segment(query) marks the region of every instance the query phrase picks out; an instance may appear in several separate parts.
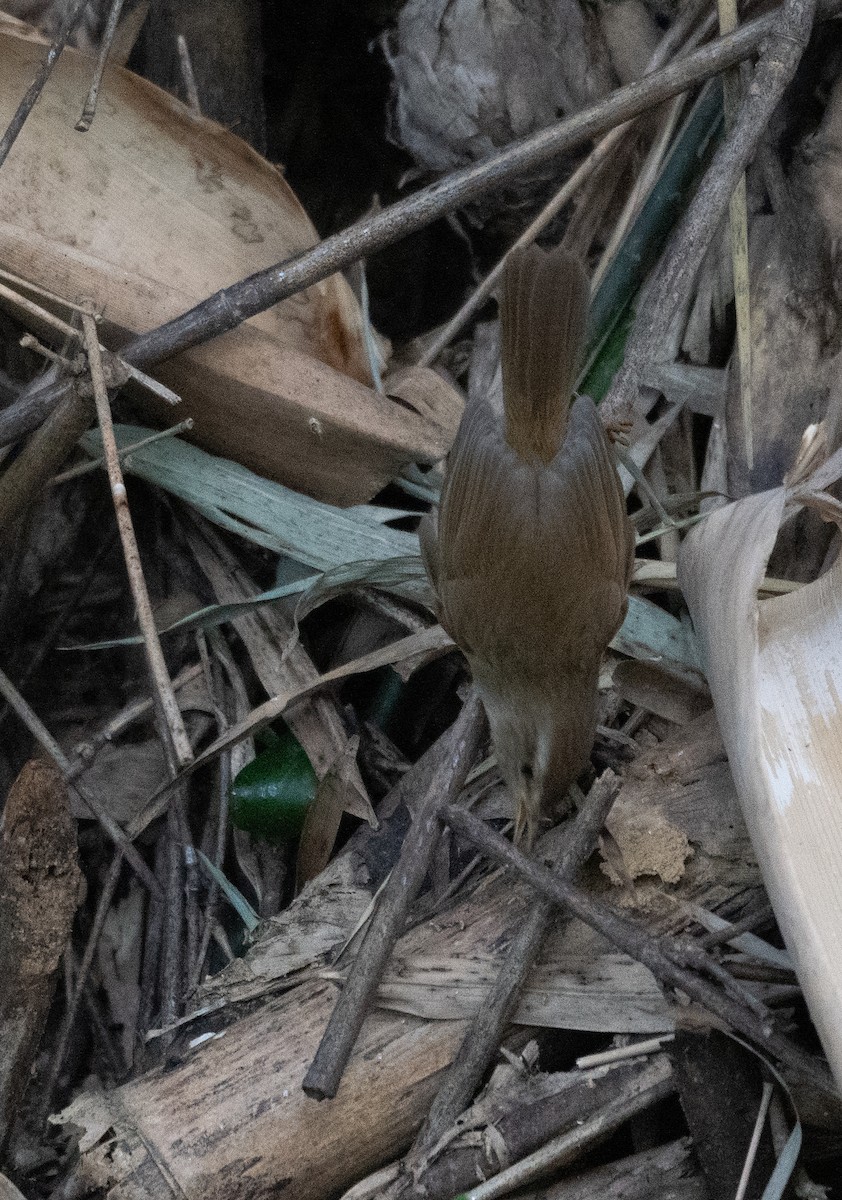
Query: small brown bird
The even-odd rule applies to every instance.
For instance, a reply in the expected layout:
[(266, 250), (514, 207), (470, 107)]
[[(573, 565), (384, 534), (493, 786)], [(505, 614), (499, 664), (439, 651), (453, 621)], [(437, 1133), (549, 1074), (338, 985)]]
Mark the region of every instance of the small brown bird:
[(438, 598), (440, 621), (465, 653), (487, 712), (498, 762), (516, 805), (516, 838), (532, 845), (541, 817), (558, 804), (587, 761), (595, 735), (598, 674), (602, 654), (625, 617), (635, 540), (608, 437), (592, 401), (583, 396), (570, 403), (585, 330), (589, 287), (580, 264), (560, 247), (546, 254), (535, 246), (510, 254), (505, 267), (501, 305), (503, 417), (485, 399), (469, 402), (448, 460), (437, 523), (426, 519), (421, 528), (422, 556)]

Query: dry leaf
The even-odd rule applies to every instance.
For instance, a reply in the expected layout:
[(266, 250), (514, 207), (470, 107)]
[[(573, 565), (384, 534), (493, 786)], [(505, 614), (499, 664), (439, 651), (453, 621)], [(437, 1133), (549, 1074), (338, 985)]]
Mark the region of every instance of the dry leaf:
[[(739, 797), (772, 904), (837, 1083), (842, 1082), (842, 919), (842, 559), (818, 580), (790, 594), (758, 601), (757, 592), (788, 504), (809, 503), (809, 494), (780, 488), (749, 497), (716, 511), (692, 531), (681, 549), (679, 576), (707, 662), (707, 674)], [(813, 476), (812, 489), (822, 489), (842, 472), (839, 454)]]
[[(83, 54), (65, 50), (3, 168), (0, 185), (5, 220), (0, 225), (0, 265), (72, 301), (89, 296), (105, 314), (104, 340), (112, 346), (175, 317), (220, 288), (311, 247), (318, 239), (311, 223), (279, 172), (226, 129), (194, 115), (176, 99), (122, 68), (107, 68), (96, 119), (88, 134), (73, 130), (90, 83), (91, 63)], [(192, 415), (196, 442), (274, 479), (338, 504), (369, 499), (405, 462), (434, 462), (446, 452), (458, 423), (462, 402), (454, 390), (422, 373), (417, 386), (426, 403), (406, 406), (372, 390), (359, 308), (345, 279), (335, 274), (209, 343), (176, 357), (160, 367), (160, 377), (184, 398), (174, 411), (144, 396), (144, 408), (166, 424)], [(0, 127), (7, 123), (46, 52), (42, 38), (12, 18), (0, 17)]]

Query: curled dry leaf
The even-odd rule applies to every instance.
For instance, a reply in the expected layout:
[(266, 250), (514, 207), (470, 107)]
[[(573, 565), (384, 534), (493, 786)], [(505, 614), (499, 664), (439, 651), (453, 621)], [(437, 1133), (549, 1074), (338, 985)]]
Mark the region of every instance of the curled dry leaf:
[(716, 511), (690, 533), (681, 550), (678, 573), (704, 654), (710, 687), (740, 800), (771, 902), (837, 1083), (842, 1083), (842, 919), (842, 562), (840, 558), (821, 578), (790, 594), (759, 600), (757, 594), (781, 524), (790, 508), (814, 504), (820, 491), (824, 515), (840, 522), (841, 508), (822, 490), (842, 473), (842, 455), (836, 454), (802, 488), (780, 488), (754, 495)]
[[(104, 340), (113, 347), (182, 313), (222, 287), (311, 247), (318, 240), (313, 226), (279, 172), (226, 129), (194, 116), (178, 100), (122, 68), (107, 69), (96, 120), (88, 134), (73, 131), (90, 83), (91, 61), (70, 49), (64, 53), (3, 168), (1, 179), (0, 265), (68, 299), (90, 298), (105, 313)], [(371, 389), (359, 307), (345, 280), (336, 274), (227, 333), (160, 366), (159, 376), (184, 398), (175, 411), (143, 396), (146, 411), (164, 423), (194, 417), (193, 438), (206, 448), (244, 464), (263, 475), (335, 503), (352, 503), (369, 498), (408, 461), (435, 462), (446, 452), (458, 423), (462, 403), (454, 390), (425, 373), (415, 384), (425, 403), (404, 404)], [(0, 16), (0, 128), (8, 122), (45, 52), (44, 40), (21, 23)]]

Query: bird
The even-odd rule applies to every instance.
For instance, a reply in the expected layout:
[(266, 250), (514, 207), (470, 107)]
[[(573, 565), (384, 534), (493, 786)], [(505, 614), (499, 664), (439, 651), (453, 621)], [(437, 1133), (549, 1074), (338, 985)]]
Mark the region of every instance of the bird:
[(552, 816), (589, 760), (596, 729), (599, 667), (603, 653), (625, 618), (634, 554), (634, 536), (608, 433), (591, 398), (572, 395), (585, 337), (589, 290), (582, 263), (561, 247), (546, 251), (534, 245), (510, 251), (504, 266), (500, 306), (503, 413), (482, 396), (469, 399), (445, 467), (438, 512), (426, 515), (419, 529), (422, 557), (435, 595), (438, 619), (465, 655), (487, 715), (498, 766), (515, 804), (515, 840), (531, 849), (544, 817)]

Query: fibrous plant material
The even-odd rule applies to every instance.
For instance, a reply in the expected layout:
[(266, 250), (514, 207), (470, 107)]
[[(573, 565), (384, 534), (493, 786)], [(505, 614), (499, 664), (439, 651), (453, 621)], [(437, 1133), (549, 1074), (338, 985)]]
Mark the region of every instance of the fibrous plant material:
[(42, 1035), (52, 997), (57, 969), (66, 947), (80, 895), (81, 875), (77, 864), (75, 823), (71, 815), (67, 790), (57, 770), (47, 763), (34, 760), (26, 763), (6, 798), (0, 857), (0, 961), (4, 964), (0, 989), (0, 1148), (7, 1143)]

